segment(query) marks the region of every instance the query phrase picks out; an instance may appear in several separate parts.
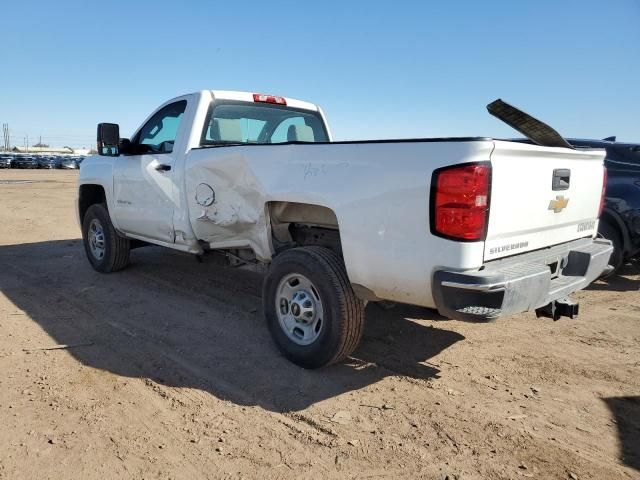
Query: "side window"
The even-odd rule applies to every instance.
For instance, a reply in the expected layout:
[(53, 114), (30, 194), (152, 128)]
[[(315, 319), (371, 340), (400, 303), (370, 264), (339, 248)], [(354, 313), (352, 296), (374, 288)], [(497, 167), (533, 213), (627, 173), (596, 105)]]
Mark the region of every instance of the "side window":
[(182, 100), (168, 105), (159, 110), (141, 129), (136, 139), (135, 143), (147, 145), (152, 152), (163, 153), (168, 153), (172, 152), (182, 118), (187, 104), (187, 100)]

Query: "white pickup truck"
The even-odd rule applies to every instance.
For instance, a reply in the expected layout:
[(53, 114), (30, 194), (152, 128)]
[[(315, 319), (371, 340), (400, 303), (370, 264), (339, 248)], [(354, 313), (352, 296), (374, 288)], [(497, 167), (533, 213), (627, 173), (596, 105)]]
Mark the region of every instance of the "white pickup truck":
[(467, 320), (488, 320), (533, 309), (545, 317), (575, 316), (578, 307), (567, 296), (587, 286), (606, 269), (612, 249), (608, 241), (596, 238), (604, 185), (603, 150), (576, 150), (566, 147), (556, 131), (499, 100), (492, 104), (492, 113), (543, 145), (479, 137), (333, 142), (323, 112), (317, 105), (289, 98), (230, 91), (203, 91), (168, 100), (148, 117), (130, 139), (120, 139), (118, 124), (98, 125), (98, 155), (84, 160), (80, 172), (77, 210), (87, 256), (95, 270), (112, 273), (128, 265), (130, 248), (151, 243), (199, 255), (218, 250), (236, 261), (269, 263), (263, 290), (264, 311), (272, 336), (287, 358), (306, 368), (317, 368), (343, 359), (355, 349), (363, 332), (365, 302), (386, 300), (435, 308), (446, 317)]

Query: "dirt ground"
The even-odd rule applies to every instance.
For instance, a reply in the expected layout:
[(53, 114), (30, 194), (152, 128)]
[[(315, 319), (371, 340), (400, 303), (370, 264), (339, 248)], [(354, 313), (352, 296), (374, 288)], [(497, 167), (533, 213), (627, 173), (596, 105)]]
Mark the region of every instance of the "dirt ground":
[[(0, 171), (0, 479), (221, 478), (262, 478), (607, 479), (640, 478), (640, 268), (632, 265), (610, 283), (599, 282), (577, 296), (581, 302), (581, 318), (556, 322), (525, 314), (484, 325), (446, 320), (429, 310), (399, 305), (388, 309), (370, 303), (364, 340), (349, 362), (319, 371), (305, 371), (287, 362), (274, 347), (261, 316), (260, 273), (197, 262), (190, 256), (154, 247), (134, 250), (130, 268), (110, 276), (95, 273), (86, 261), (74, 212), (76, 171)], [(7, 180), (29, 180), (33, 183), (11, 183)], [(71, 348), (47, 349), (62, 344)]]

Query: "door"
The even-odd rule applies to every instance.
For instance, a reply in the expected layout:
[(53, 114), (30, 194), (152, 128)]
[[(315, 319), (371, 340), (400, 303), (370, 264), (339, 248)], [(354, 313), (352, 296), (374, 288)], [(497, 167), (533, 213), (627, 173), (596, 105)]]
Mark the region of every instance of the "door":
[(115, 161), (114, 176), (114, 200), (115, 218), (119, 229), (123, 232), (170, 243), (174, 242), (173, 214), (175, 202), (174, 176), (175, 156), (173, 149), (187, 104), (185, 99), (167, 105), (158, 110), (141, 128), (132, 140), (134, 151), (144, 153), (131, 155), (122, 155)]

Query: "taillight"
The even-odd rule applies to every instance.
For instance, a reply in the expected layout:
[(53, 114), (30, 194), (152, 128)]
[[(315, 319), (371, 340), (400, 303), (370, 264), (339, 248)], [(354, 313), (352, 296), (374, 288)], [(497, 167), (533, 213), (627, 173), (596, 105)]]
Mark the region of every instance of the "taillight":
[(264, 103), (268, 103), (282, 105), (287, 105), (285, 97), (280, 97), (271, 95), (259, 94), (255, 93), (253, 96), (254, 102)]
[(608, 173), (606, 167), (603, 167), (604, 172), (603, 173), (603, 181), (601, 194), (601, 198), (598, 217), (600, 217), (601, 216), (604, 209), (605, 203), (606, 186), (607, 186)]
[(491, 168), (489, 163), (476, 163), (443, 168), (435, 171), (433, 175), (431, 197), (431, 230), (433, 234), (447, 238), (465, 241), (473, 241), (482, 240), (486, 237), (491, 179)]

